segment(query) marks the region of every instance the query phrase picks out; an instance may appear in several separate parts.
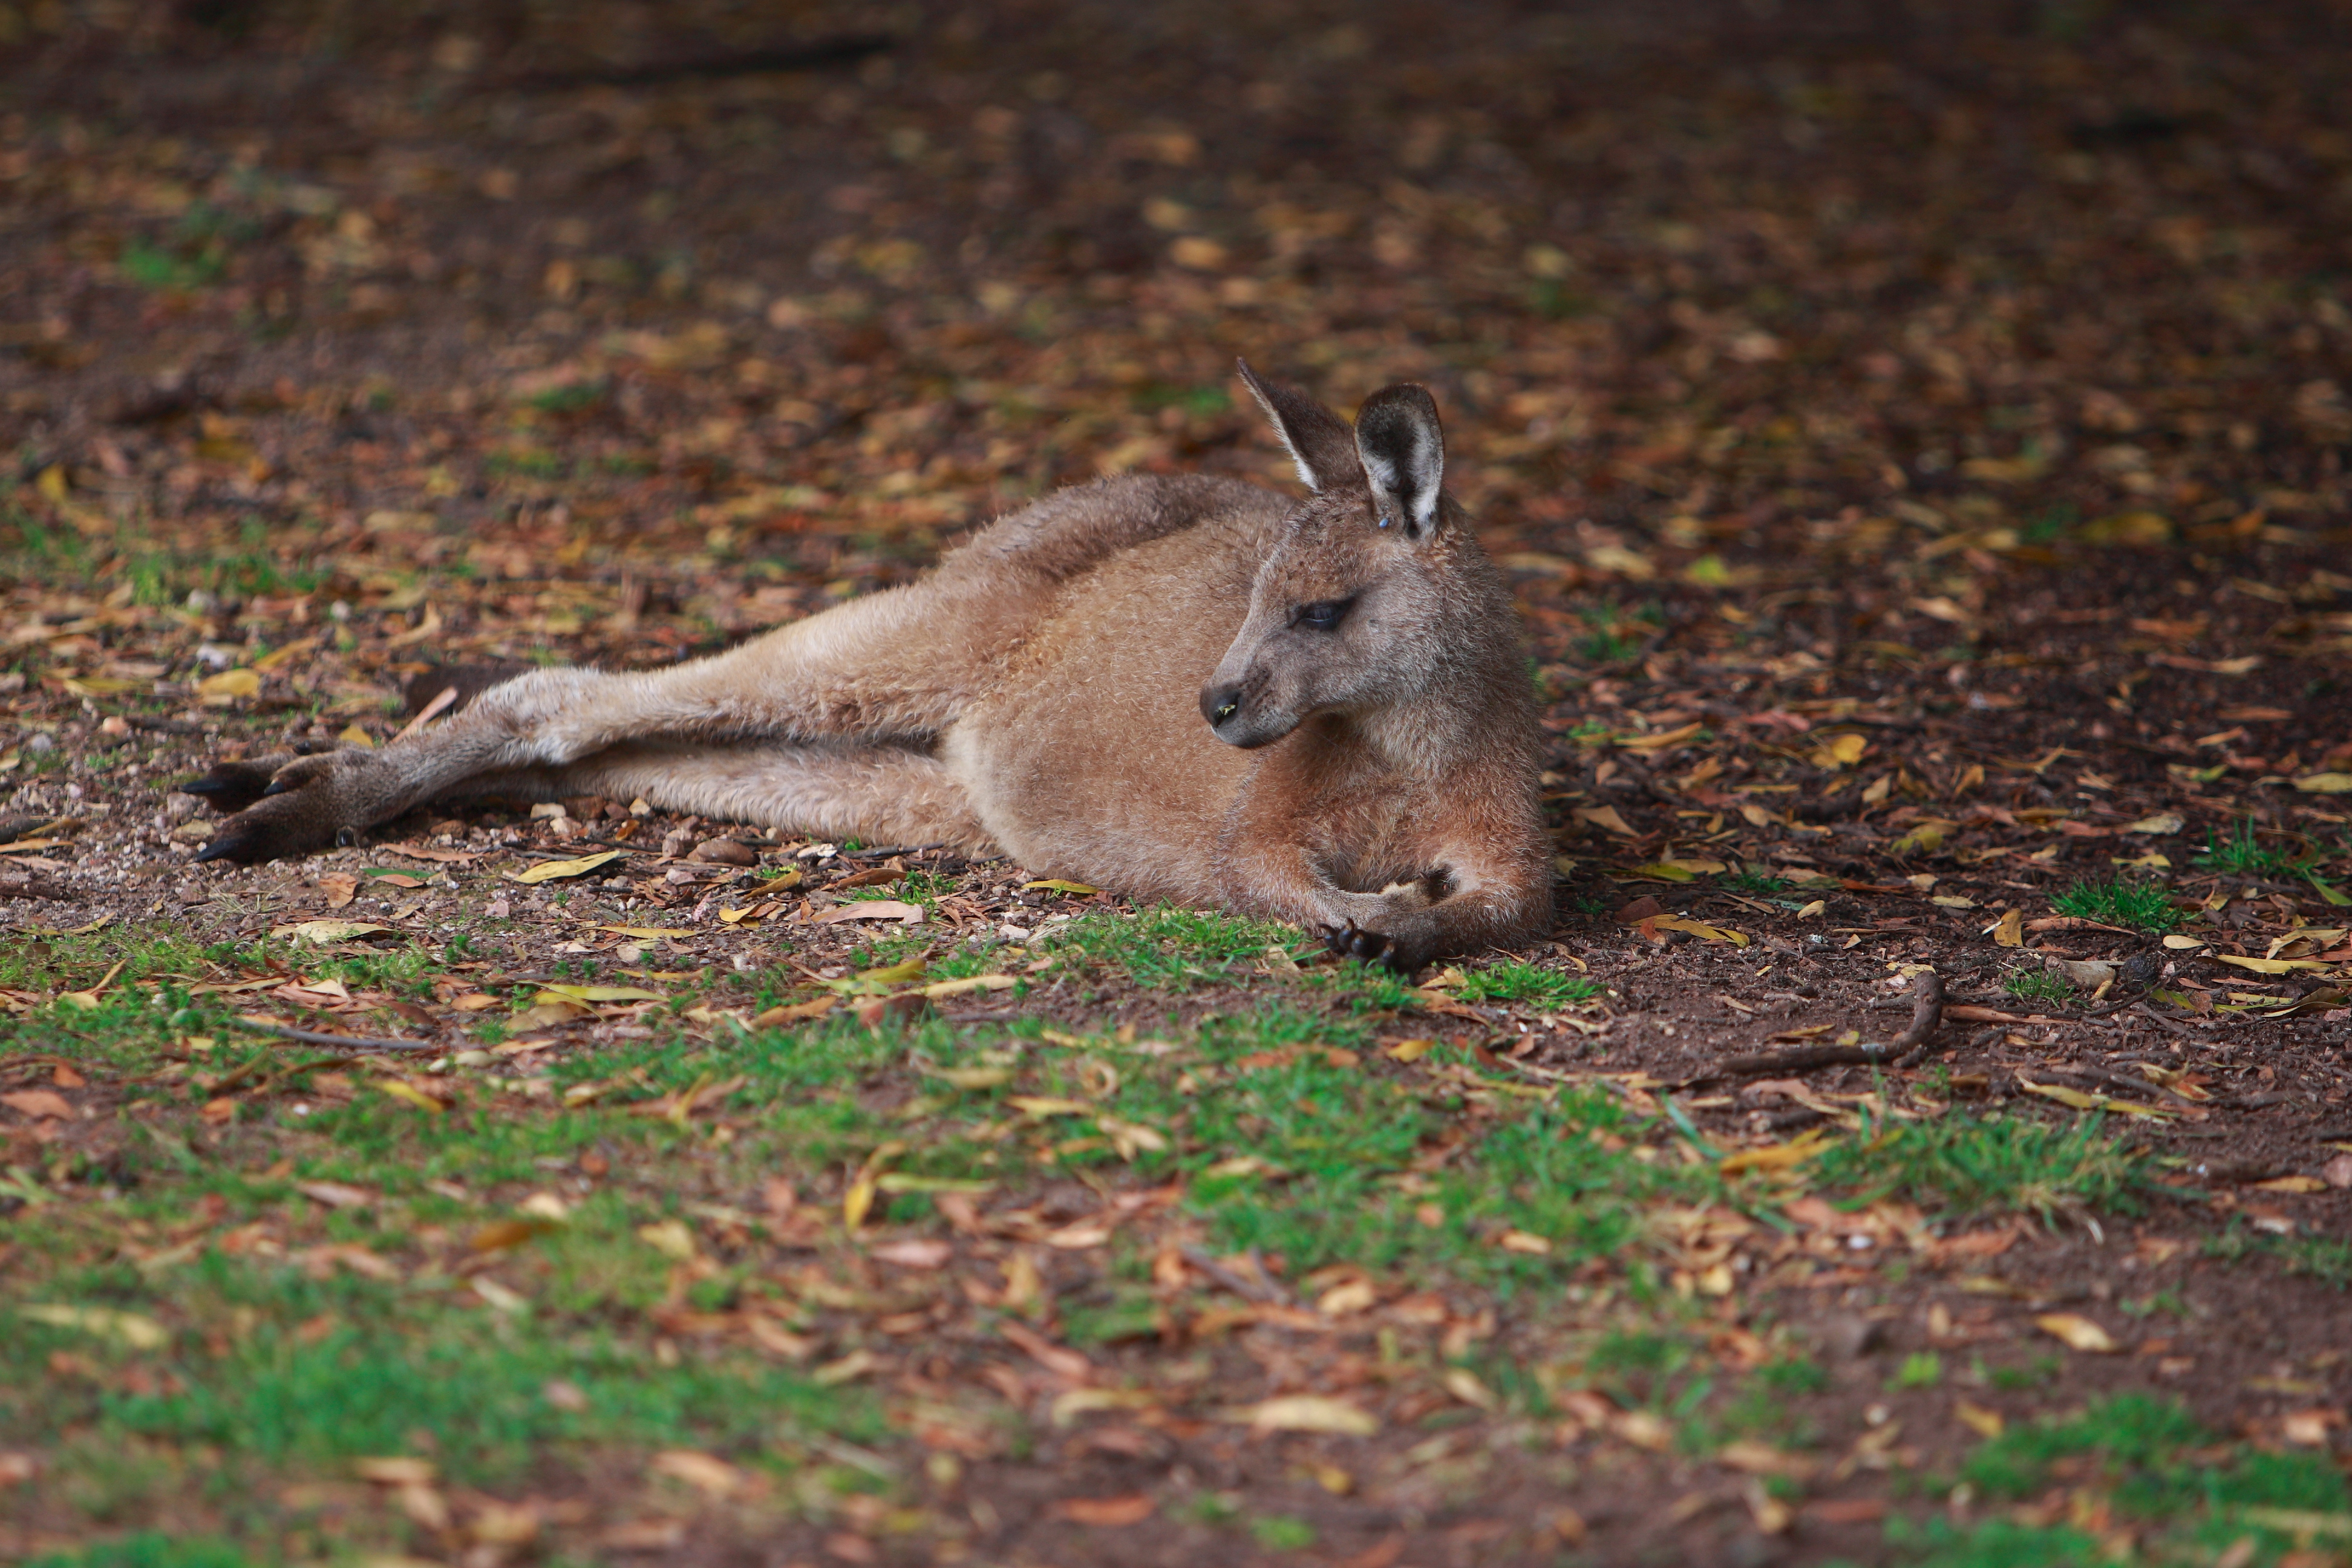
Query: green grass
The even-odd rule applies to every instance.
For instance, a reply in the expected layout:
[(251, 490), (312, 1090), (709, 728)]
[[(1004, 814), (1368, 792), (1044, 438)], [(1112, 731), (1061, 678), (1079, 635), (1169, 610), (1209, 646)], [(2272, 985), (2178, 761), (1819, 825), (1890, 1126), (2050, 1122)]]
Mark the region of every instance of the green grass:
[(2223, 837), (2209, 828), (2207, 847), (2194, 858), (2198, 868), (2236, 877), (2261, 879), (2287, 877), (2302, 872), (2306, 858), (2290, 855), (2275, 846), (2260, 841), (2253, 820), (2242, 817)]
[(2339, 1290), (2352, 1290), (2352, 1243), (2330, 1237), (2310, 1237), (2281, 1242), (2279, 1248), (2291, 1273), (2311, 1277)]
[[(1254, 978), (1272, 949), (1297, 963), (1320, 948), (1295, 927), (1209, 911), (1199, 911), (1164, 905), (1129, 915), (1108, 910), (1094, 910), (1039, 936), (1037, 949), (1058, 959), (1063, 970), (1079, 972), (1093, 965), (1150, 989), (1181, 993), (1207, 983)], [(1042, 921), (1055, 910), (1041, 907), (1034, 917)]]
[(1570, 644), (1573, 654), (1584, 663), (1608, 665), (1627, 663), (1638, 658), (1665, 624), (1664, 606), (1654, 601), (1632, 607), (1622, 606), (1612, 599), (1580, 606), (1578, 614), (1593, 629)]
[(1980, 1214), (2027, 1213), (2045, 1219), (2095, 1210), (2130, 1212), (2135, 1208), (2139, 1157), (2088, 1118), (2060, 1126), (2009, 1116), (1978, 1116), (1957, 1112), (1931, 1121), (1893, 1122), (1872, 1136), (1833, 1145), (1813, 1167), (1822, 1183), (1872, 1201), (1891, 1196), (1913, 1202), (1956, 1219)]
[(2000, 1505), (2048, 1496), (2058, 1487), (2105, 1504), (2137, 1537), (2135, 1560), (2208, 1563), (2240, 1540), (2252, 1543), (2252, 1563), (2273, 1564), (2299, 1542), (2294, 1516), (2344, 1516), (2352, 1500), (2345, 1478), (2320, 1453), (2265, 1452), (2246, 1445), (2225, 1445), (2176, 1403), (2137, 1393), (2097, 1401), (2077, 1414), (2020, 1424), (1984, 1443), (1963, 1461), (1958, 1475), (1990, 1517), (1962, 1526), (1941, 1515), (1916, 1525), (1898, 1517), (1887, 1531), (1898, 1562), (1935, 1568), (2011, 1568), (2014, 1564), (2090, 1565), (2116, 1561), (2101, 1540), (2071, 1525), (2036, 1525), (2000, 1515)]
[(2054, 972), (2037, 970), (2020, 970), (2010, 973), (2003, 980), (2003, 990), (2009, 994), (2024, 1000), (2063, 1002), (2074, 996), (2074, 986)]
[(1794, 884), (1785, 879), (1747, 868), (1743, 868), (1718, 877), (1717, 880), (1719, 886), (1752, 898), (1762, 899), (1783, 898), (1796, 891)]
[(1259, 1545), (1273, 1551), (1301, 1551), (1315, 1544), (1318, 1538), (1316, 1531), (1307, 1521), (1291, 1516), (1268, 1515), (1251, 1520), (1249, 1526), (1250, 1533)]
[(230, 1543), (210, 1537), (183, 1537), (154, 1531), (140, 1531), (124, 1537), (101, 1541), (78, 1551), (38, 1555), (26, 1560), (25, 1568), (252, 1568), (254, 1560)]
[(1464, 1003), (1516, 1003), (1548, 1008), (1566, 1006), (1599, 995), (1602, 988), (1599, 983), (1584, 976), (1570, 975), (1517, 960), (1471, 970), (1456, 994)]
[(566, 383), (545, 388), (529, 396), (526, 400), (529, 405), (542, 412), (567, 415), (583, 412), (601, 404), (608, 395), (608, 384), (599, 379)]
[(2053, 898), (2053, 907), (2058, 913), (2158, 934), (2172, 930), (2179, 921), (2180, 916), (2165, 889), (2155, 885), (2115, 877), (2079, 880)]

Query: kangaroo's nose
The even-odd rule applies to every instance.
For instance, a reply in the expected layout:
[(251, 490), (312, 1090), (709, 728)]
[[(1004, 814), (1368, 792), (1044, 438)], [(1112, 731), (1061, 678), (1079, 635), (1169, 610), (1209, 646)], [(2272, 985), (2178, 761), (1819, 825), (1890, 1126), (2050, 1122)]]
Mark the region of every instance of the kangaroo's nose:
[(1218, 728), (1236, 716), (1241, 709), (1242, 691), (1240, 686), (1206, 687), (1200, 697), (1200, 709), (1204, 718), (1213, 728)]

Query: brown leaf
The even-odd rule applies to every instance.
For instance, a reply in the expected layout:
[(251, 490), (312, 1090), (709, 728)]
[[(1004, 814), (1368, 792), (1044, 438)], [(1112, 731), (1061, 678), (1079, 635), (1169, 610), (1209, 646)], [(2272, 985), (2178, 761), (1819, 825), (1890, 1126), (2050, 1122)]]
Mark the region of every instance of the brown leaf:
[(347, 873), (332, 872), (321, 874), (318, 879), (319, 886), (326, 897), (326, 906), (331, 909), (339, 909), (348, 906), (354, 899), (359, 884), (359, 878)]
[(1157, 1502), (1150, 1494), (1137, 1493), (1124, 1496), (1095, 1499), (1066, 1499), (1056, 1501), (1051, 1510), (1055, 1516), (1072, 1522), (1105, 1528), (1125, 1527), (1141, 1522), (1155, 1511)]
[(73, 1113), (72, 1107), (63, 1097), (49, 1089), (26, 1089), (0, 1095), (0, 1104), (5, 1104), (29, 1118), (71, 1119)]

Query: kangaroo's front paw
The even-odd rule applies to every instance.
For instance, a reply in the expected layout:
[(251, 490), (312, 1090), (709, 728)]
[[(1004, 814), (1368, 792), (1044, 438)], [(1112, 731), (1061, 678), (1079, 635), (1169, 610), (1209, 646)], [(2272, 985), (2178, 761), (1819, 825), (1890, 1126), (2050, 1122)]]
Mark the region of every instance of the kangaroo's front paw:
[(1337, 926), (1325, 928), (1324, 934), (1328, 948), (1339, 957), (1355, 959), (1369, 965), (1377, 964), (1408, 977), (1429, 963), (1432, 955), (1430, 942), (1409, 935), (1368, 930), (1349, 920)]

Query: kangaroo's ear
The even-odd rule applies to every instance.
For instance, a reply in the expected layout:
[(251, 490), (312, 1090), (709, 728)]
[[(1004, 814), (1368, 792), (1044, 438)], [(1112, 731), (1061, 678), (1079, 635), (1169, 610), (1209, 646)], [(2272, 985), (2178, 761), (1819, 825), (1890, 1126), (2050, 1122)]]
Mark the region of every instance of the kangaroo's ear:
[(1262, 381), (1244, 362), (1237, 361), (1239, 374), (1266, 415), (1292, 458), (1302, 481), (1318, 493), (1353, 479), (1357, 465), (1347, 424), (1307, 394), (1289, 385)]
[(1384, 526), (1402, 525), (1409, 538), (1418, 540), (1427, 537), (1436, 524), (1444, 468), (1444, 443), (1436, 404), (1428, 391), (1420, 385), (1403, 383), (1376, 392), (1358, 411), (1354, 433), (1356, 449)]

